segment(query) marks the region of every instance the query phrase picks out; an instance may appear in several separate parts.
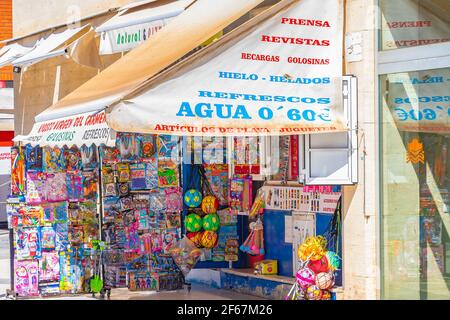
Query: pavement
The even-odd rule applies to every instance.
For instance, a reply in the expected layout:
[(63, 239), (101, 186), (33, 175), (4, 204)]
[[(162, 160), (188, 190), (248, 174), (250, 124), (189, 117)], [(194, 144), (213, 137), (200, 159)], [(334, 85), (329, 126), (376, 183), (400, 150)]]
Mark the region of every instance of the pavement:
[[(152, 292), (148, 291), (134, 292), (130, 291), (126, 288), (112, 289), (110, 300), (264, 300), (255, 296), (247, 295), (228, 290), (212, 288), (202, 285), (192, 284), (192, 289), (189, 293), (187, 289), (174, 291), (160, 292)], [(0, 230), (0, 300), (6, 298), (6, 291), (10, 285), (10, 271), (9, 248), (9, 234), (7, 230)], [(96, 300), (100, 298), (98, 294), (95, 298), (90, 294), (83, 294), (79, 295), (66, 295), (66, 296), (42, 298), (46, 300)]]

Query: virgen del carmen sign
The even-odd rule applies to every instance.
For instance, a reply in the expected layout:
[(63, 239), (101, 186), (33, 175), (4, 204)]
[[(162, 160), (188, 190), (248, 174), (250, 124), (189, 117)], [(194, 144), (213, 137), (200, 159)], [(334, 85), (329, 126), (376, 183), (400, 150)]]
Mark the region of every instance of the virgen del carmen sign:
[(106, 144), (110, 137), (110, 130), (106, 122), (106, 118), (105, 111), (94, 113), (88, 113), (59, 119), (36, 123), (33, 128), (30, 134), (25, 138), (23, 140), (33, 144), (47, 145), (51, 146), (58, 145), (68, 145), (66, 146), (89, 144), (93, 143), (99, 145), (103, 143)]
[(229, 34), (203, 53), (165, 78), (164, 82), (154, 85), (147, 91), (116, 106), (108, 117), (111, 127), (118, 131), (132, 127), (140, 132), (182, 135), (230, 135), (293, 134), (342, 131), (347, 129), (343, 113), (342, 98), (342, 8), (338, 0), (303, 0), (282, 9), (251, 27), (235, 35)]

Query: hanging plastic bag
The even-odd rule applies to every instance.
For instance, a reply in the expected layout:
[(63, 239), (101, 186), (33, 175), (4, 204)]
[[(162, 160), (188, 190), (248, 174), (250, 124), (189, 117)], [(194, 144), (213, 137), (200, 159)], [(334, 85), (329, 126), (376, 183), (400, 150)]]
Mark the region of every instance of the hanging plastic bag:
[(197, 248), (195, 244), (190, 240), (186, 237), (184, 237), (176, 243), (169, 251), (176, 264), (185, 277), (189, 273), (199, 260), (203, 250)]

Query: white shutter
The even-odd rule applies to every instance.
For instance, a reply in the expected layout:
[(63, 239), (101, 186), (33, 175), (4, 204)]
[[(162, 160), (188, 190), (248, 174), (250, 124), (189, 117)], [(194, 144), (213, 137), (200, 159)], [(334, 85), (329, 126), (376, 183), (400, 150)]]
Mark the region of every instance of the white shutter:
[(358, 153), (357, 132), (357, 81), (356, 77), (350, 76), (343, 76), (343, 91), (344, 113), (347, 119), (350, 130), (347, 132), (324, 134), (313, 134), (305, 136), (305, 156), (302, 164), (300, 162), (300, 168), (304, 168), (305, 184), (310, 185), (345, 185), (357, 183), (357, 157)]

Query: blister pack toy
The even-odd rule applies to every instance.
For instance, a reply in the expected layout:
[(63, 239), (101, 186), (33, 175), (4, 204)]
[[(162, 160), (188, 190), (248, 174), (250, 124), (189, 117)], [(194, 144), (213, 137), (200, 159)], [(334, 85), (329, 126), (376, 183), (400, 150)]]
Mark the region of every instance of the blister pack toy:
[(118, 165), (117, 163), (118, 178), (118, 182), (121, 183), (127, 183), (129, 182), (131, 177), (130, 168), (128, 163), (119, 163)]
[(139, 163), (135, 164), (131, 164), (130, 166), (131, 176), (131, 190), (145, 190), (147, 187), (145, 175), (146, 165), (145, 163)]
[(183, 198), (182, 189), (179, 187), (175, 188), (167, 188), (164, 190), (166, 197), (166, 210), (171, 212), (175, 212), (183, 210)]
[(156, 150), (157, 146), (156, 137), (155, 135), (142, 134), (144, 135), (141, 135), (141, 146), (142, 144), (141, 151), (141, 158), (144, 162), (150, 159), (155, 157)]
[(40, 172), (27, 172), (26, 177), (27, 175), (27, 183), (26, 202), (29, 204), (39, 204), (47, 200), (46, 188), (46, 184), (47, 174)]
[(94, 200), (97, 198), (97, 194), (98, 190), (97, 191), (98, 181), (98, 177), (96, 172), (95, 171), (91, 171), (87, 172), (83, 171), (83, 179), (84, 193), (84, 197), (85, 199)]
[(64, 251), (68, 249), (69, 241), (69, 235), (68, 224), (66, 223), (57, 223), (54, 225), (55, 231), (55, 247), (56, 251)]
[(11, 150), (11, 194), (16, 196), (25, 194), (26, 185), (25, 178), (26, 170), (25, 155), (24, 148), (20, 147), (12, 147)]
[(119, 150), (114, 147), (101, 146), (100, 149), (100, 156), (103, 162), (109, 164), (114, 164), (118, 162), (119, 162), (119, 158), (120, 154)]
[(177, 187), (179, 186), (179, 182), (178, 177), (179, 177), (178, 170), (178, 165), (170, 160), (159, 160), (158, 163), (158, 185), (160, 188), (173, 187)]
[(55, 230), (53, 226), (44, 226), (40, 228), (41, 234), (41, 246), (42, 250), (54, 250), (56, 246), (56, 234)]
[(79, 150), (76, 146), (74, 146), (70, 148), (64, 148), (63, 151), (63, 155), (65, 163), (65, 167), (67, 171), (71, 171), (80, 170), (82, 165), (81, 156), (81, 154)]
[(67, 186), (68, 200), (71, 201), (82, 201), (84, 198), (84, 193), (83, 176), (81, 172), (79, 171), (71, 171), (73, 172), (68, 172), (66, 176), (67, 180)]
[(176, 162), (178, 161), (179, 155), (179, 138), (175, 136), (165, 135), (160, 135), (157, 137), (158, 157), (159, 159), (170, 160)]
[(45, 172), (53, 173), (57, 172), (61, 172), (64, 168), (64, 161), (62, 151), (60, 148), (56, 147), (52, 148), (47, 146), (43, 148), (43, 168)]
[(29, 171), (42, 171), (43, 164), (42, 159), (42, 148), (39, 146), (35, 146), (27, 145), (26, 148), (26, 170)]
[(155, 212), (165, 212), (166, 210), (166, 199), (165, 192), (162, 190), (154, 190), (156, 191), (150, 193), (150, 198), (149, 198), (151, 210)]
[(158, 188), (158, 159), (154, 158), (149, 160), (146, 164), (145, 171), (146, 189), (152, 190)]
[(67, 199), (66, 175), (67, 173), (47, 173), (46, 187), (46, 191), (47, 201), (52, 202), (57, 202), (66, 201)]
[(60, 272), (59, 253), (55, 251), (50, 252), (43, 252), (41, 257), (39, 260), (39, 283), (46, 282), (59, 281), (60, 276)]
[(136, 160), (140, 154), (140, 149), (141, 143), (138, 135), (134, 134), (126, 133), (118, 133), (116, 140), (116, 146), (120, 153), (120, 158), (124, 161)]
[(41, 252), (40, 233), (39, 227), (24, 227), (22, 228), (18, 228), (15, 235), (16, 237), (15, 241), (16, 245), (16, 256), (17, 260), (25, 260), (29, 259), (38, 258), (41, 256)]
[(95, 145), (87, 146), (85, 145), (80, 148), (82, 166), (84, 171), (96, 170), (98, 167), (98, 150), (96, 146)]
[(22, 261), (15, 261), (14, 270), (14, 289), (18, 296), (24, 297), (28, 297), (39, 296), (38, 280), (39, 276), (39, 271), (38, 260), (26, 260)]

